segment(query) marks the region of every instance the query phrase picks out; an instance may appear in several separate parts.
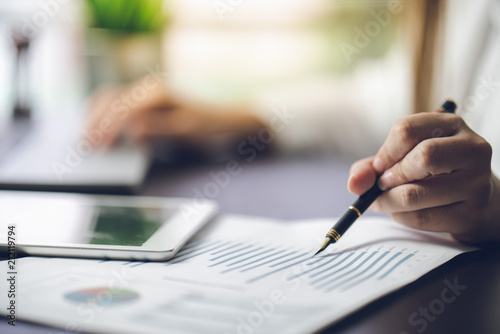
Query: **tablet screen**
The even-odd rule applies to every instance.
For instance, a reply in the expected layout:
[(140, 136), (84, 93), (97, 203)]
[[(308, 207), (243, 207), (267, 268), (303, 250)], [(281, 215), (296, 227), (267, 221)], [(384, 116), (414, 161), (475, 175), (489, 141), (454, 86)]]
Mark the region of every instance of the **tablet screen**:
[(88, 225), (87, 234), (81, 241), (88, 241), (89, 244), (106, 245), (141, 246), (162, 226), (162, 223), (168, 218), (164, 209), (154, 208), (121, 207), (113, 206), (98, 206), (90, 209), (96, 212), (92, 218), (92, 222)]

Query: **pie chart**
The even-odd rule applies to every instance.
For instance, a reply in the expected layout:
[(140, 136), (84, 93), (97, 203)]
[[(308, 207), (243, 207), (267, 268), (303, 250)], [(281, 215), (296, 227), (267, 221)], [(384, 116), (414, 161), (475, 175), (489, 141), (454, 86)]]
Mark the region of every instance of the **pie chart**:
[(66, 300), (77, 303), (91, 303), (103, 306), (116, 305), (129, 303), (134, 301), (139, 298), (139, 294), (133, 291), (126, 289), (114, 288), (102, 287), (93, 288), (83, 289), (67, 293), (64, 296)]

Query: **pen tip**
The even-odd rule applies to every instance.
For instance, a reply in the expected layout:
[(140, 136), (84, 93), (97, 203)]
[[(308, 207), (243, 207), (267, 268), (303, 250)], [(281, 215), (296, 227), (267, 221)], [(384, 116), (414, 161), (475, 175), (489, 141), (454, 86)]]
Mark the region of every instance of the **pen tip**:
[(322, 249), (318, 249), (311, 257), (312, 258), (316, 257), (315, 256), (323, 251)]
[(312, 258), (316, 256), (318, 254), (325, 250), (330, 243), (331, 243), (331, 239), (330, 238), (326, 238), (319, 248), (316, 250), (312, 257)]

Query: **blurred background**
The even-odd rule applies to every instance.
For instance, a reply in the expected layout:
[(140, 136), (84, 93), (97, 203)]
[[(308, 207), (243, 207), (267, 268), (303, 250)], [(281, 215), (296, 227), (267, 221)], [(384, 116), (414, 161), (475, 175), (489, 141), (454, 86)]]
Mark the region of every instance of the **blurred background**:
[(387, 1), (316, 0), (244, 0), (238, 1), (212, 0), (20, 0), (18, 1), (0, 1), (0, 117), (9, 117), (15, 108), (29, 108), (34, 117), (84, 111), (87, 99), (97, 87), (107, 84), (126, 83), (159, 69), (168, 73), (167, 81), (176, 87), (209, 101), (226, 102), (244, 101), (270, 87), (319, 75), (338, 76), (348, 75), (363, 60), (381, 57), (389, 50), (397, 35), (397, 15), (393, 15), (390, 25), (381, 30), (368, 45), (347, 59), (339, 46), (343, 42), (352, 44), (356, 33), (354, 29), (374, 19), (369, 11), (379, 8), (387, 8)]

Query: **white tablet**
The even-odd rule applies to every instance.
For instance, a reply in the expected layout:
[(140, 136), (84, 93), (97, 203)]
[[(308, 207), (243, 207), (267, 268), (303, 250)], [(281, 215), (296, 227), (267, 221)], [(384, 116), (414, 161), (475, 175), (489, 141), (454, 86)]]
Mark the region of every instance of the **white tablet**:
[(13, 256), (13, 252), (22, 252), (32, 255), (156, 261), (167, 260), (173, 257), (192, 235), (196, 232), (215, 215), (218, 206), (209, 200), (151, 197), (109, 196), (55, 193), (0, 191), (0, 248), (7, 253), (9, 258)]

